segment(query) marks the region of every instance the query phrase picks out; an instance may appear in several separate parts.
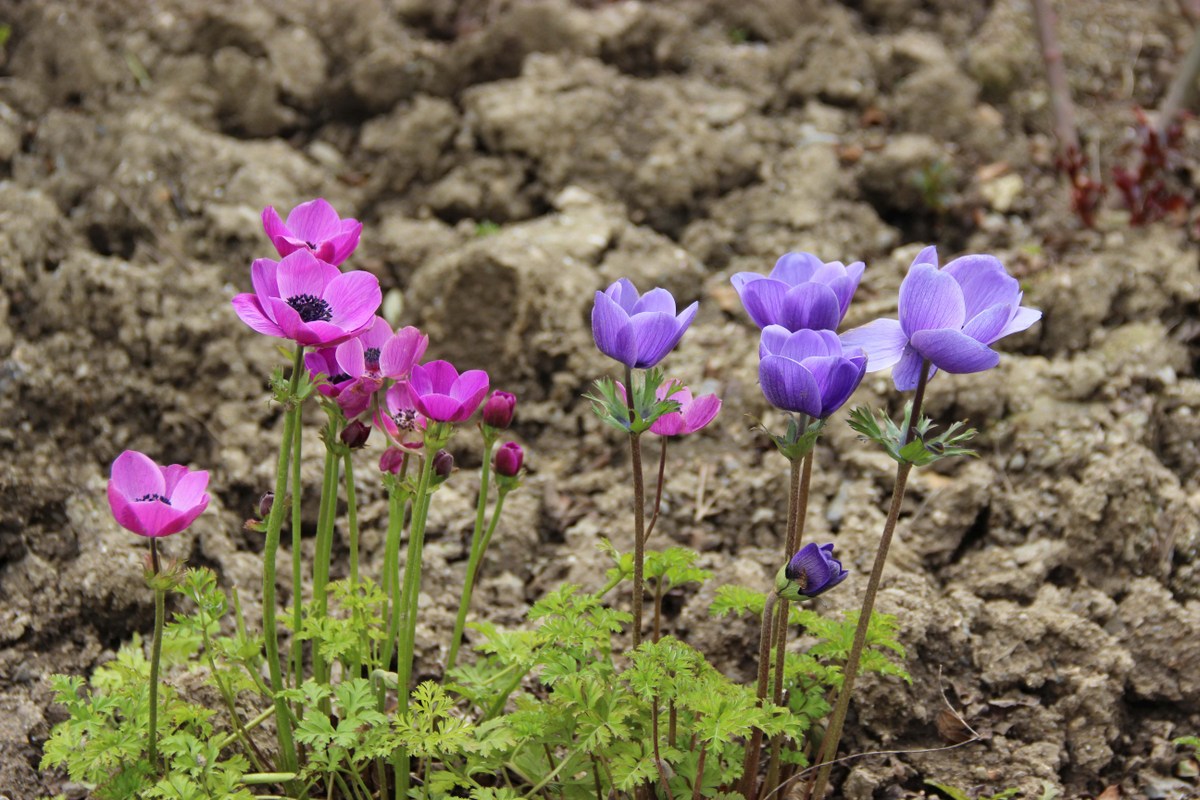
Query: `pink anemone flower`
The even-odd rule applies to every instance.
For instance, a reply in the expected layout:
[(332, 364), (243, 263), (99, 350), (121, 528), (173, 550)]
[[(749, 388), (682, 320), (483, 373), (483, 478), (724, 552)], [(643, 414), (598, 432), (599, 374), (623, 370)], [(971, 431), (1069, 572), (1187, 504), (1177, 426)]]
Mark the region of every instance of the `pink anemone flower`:
[[(664, 437), (686, 435), (702, 429), (714, 419), (720, 410), (722, 402), (714, 393), (693, 398), (691, 390), (676, 378), (665, 382), (657, 389), (656, 394), (660, 400), (669, 398), (681, 404), (679, 410), (662, 415), (650, 427), (651, 432)], [(668, 394), (673, 386), (681, 387), (672, 394)]]
[(423, 445), (424, 433), (427, 423), (425, 416), (417, 409), (413, 395), (407, 382), (398, 382), (388, 389), (385, 396), (386, 414), (383, 410), (376, 413), (375, 424), (384, 429), (390, 439), (405, 448), (412, 450), (420, 449)]
[(187, 528), (206, 508), (210, 499), (206, 491), (209, 477), (206, 471), (190, 471), (184, 466), (176, 464), (162, 468), (146, 455), (136, 451), (126, 450), (113, 462), (107, 492), (111, 509), (115, 519), (123, 527), (138, 535), (155, 538), (175, 534)]
[(336, 351), (339, 368), (353, 380), (338, 396), (338, 401), (347, 417), (354, 417), (366, 410), (372, 395), (382, 387), (384, 379), (406, 379), (414, 363), (420, 359), (428, 345), (428, 337), (411, 325), (393, 334), (389, 324), (378, 316), (371, 328), (361, 335), (338, 346)]
[(267, 206), (262, 213), (263, 229), (282, 258), (298, 250), (307, 250), (317, 258), (336, 266), (344, 262), (357, 246), (363, 224), (351, 218), (341, 219), (334, 208), (322, 197), (298, 205), (292, 209), (285, 223), (273, 206)]
[(467, 370), (460, 375), (455, 367), (448, 362), (439, 360), (422, 365), (415, 365), (412, 369), (410, 385), (417, 409), (429, 419), (440, 422), (461, 422), (469, 418), (481, 403), (489, 388), (489, 379), (487, 373), (481, 370)]
[(377, 277), (365, 271), (340, 272), (335, 266), (319, 260), (306, 250), (297, 250), (278, 262), (260, 258), (252, 264), (251, 273), (254, 293), (238, 294), (231, 303), (244, 324), (263, 334), (292, 340), (302, 346), (324, 347), (334, 345), (356, 336), (372, 324), (375, 313), (383, 300)]

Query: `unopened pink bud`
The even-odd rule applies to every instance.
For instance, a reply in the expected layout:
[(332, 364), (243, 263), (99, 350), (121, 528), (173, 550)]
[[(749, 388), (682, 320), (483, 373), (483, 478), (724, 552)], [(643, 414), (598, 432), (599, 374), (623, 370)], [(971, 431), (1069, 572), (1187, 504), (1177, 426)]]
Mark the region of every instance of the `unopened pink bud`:
[(342, 431), (340, 435), (341, 441), (348, 447), (352, 449), (362, 448), (368, 440), (371, 432), (371, 427), (360, 421), (354, 421), (347, 425)]
[(495, 469), (498, 475), (506, 477), (516, 477), (522, 468), (523, 462), (523, 449), (514, 442), (506, 442), (497, 451), (495, 458)]
[(496, 390), (489, 398), (484, 405), (482, 414), (484, 424), (497, 429), (507, 429), (511, 424), (513, 418), (516, 402), (516, 396), (510, 393)]

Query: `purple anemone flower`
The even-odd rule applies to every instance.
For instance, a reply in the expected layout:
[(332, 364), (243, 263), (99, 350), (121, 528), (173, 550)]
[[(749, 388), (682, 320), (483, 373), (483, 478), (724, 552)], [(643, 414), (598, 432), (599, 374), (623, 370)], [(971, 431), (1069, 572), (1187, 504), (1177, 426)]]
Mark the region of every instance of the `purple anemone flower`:
[(416, 409), (431, 420), (439, 422), (460, 422), (469, 418), (481, 403), (489, 388), (489, 379), (487, 373), (481, 370), (467, 370), (460, 375), (455, 367), (447, 361), (440, 360), (413, 366), (409, 383)]
[(308, 250), (317, 258), (336, 266), (341, 264), (356, 248), (361, 234), (362, 224), (354, 219), (341, 219), (334, 208), (322, 197), (298, 205), (291, 210), (285, 223), (274, 208), (268, 205), (262, 212), (263, 229), (282, 258), (298, 250)]
[(306, 250), (297, 250), (278, 262), (267, 259), (258, 259), (252, 263), (251, 275), (255, 292), (239, 294), (231, 301), (238, 315), (250, 328), (267, 335), (290, 339), (302, 346), (324, 347), (340, 343), (361, 333), (371, 325), (383, 297), (375, 275), (362, 271), (341, 272), (333, 265), (319, 260)]
[(324, 396), (335, 398), (339, 395), (341, 391), (352, 383), (353, 379), (341, 369), (336, 358), (336, 348), (332, 347), (310, 350), (304, 356), (305, 364), (311, 379), (315, 380), (318, 375), (325, 375), (325, 380), (317, 385), (317, 390)]
[(417, 408), (414, 396), (407, 381), (401, 381), (389, 388), (385, 395), (386, 413), (382, 411), (377, 412), (374, 420), (376, 425), (383, 428), (390, 440), (409, 450), (420, 450), (423, 446), (425, 429), (427, 425), (427, 419)]
[(597, 291), (592, 316), (592, 326), (595, 343), (602, 353), (632, 368), (644, 369), (654, 367), (676, 346), (696, 314), (698, 303), (694, 302), (676, 316), (676, 303), (670, 292), (661, 288), (655, 288), (640, 296), (631, 281), (622, 278), (602, 292)]
[[(722, 402), (715, 394), (693, 397), (690, 389), (677, 380), (665, 381), (655, 392), (660, 400), (669, 398), (680, 404), (680, 410), (665, 414), (657, 419), (650, 427), (651, 432), (661, 436), (678, 436), (690, 434), (703, 428), (713, 420), (720, 410)], [(681, 386), (674, 394), (669, 394), (671, 387), (676, 385)]]
[(731, 281), (748, 313), (757, 326), (779, 325), (793, 332), (803, 329), (835, 330), (843, 319), (864, 271), (863, 262), (855, 262), (847, 266), (839, 262), (824, 263), (817, 257), (807, 252), (792, 252), (781, 256), (768, 276), (743, 271), (732, 276)]
[(842, 342), (862, 348), (867, 353), (870, 372), (893, 367), (893, 382), (899, 391), (913, 390), (918, 384), (923, 360), (930, 362), (929, 378), (939, 369), (955, 374), (979, 372), (995, 367), (1001, 356), (988, 345), (1009, 334), (1023, 331), (1041, 318), (1041, 311), (1021, 306), (1022, 295), (1017, 280), (1008, 275), (1000, 261), (992, 255), (968, 255), (953, 260), (940, 270), (935, 246), (920, 251), (899, 289), (899, 320), (879, 319), (845, 333)]
[(834, 545), (830, 543), (820, 545), (810, 543), (803, 546), (790, 560), (784, 569), (783, 575), (798, 595), (813, 597), (821, 594), (839, 584), (848, 576), (848, 571), (843, 568), (841, 563), (833, 554)]
[(138, 535), (155, 538), (177, 533), (187, 528), (206, 508), (210, 499), (206, 491), (209, 477), (206, 471), (190, 471), (184, 466), (176, 464), (161, 468), (145, 454), (127, 449), (113, 461), (107, 492), (111, 509), (115, 519), (123, 527)]
[(770, 325), (763, 329), (760, 342), (760, 381), (765, 396), (772, 405), (784, 410), (801, 413), (820, 419), (828, 417), (844, 404), (863, 379), (867, 363), (866, 355), (858, 348), (844, 349), (842, 342), (832, 330), (802, 330), (792, 333), (782, 326)]

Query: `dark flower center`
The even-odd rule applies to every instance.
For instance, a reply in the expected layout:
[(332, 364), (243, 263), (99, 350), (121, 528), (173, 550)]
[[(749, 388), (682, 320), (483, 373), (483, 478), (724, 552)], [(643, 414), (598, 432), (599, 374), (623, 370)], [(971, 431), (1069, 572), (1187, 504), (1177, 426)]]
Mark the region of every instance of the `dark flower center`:
[(135, 502), (159, 501), (169, 506), (171, 505), (170, 500), (166, 497), (160, 494), (154, 493), (150, 493), (136, 499)]
[(308, 323), (316, 321), (322, 321), (329, 322), (332, 317), (332, 312), (327, 301), (310, 294), (302, 294), (290, 297), (286, 300), (287, 304), (297, 312), (303, 322)]
[(417, 428), (416, 422), (417, 414), (415, 410), (409, 409), (403, 409), (393, 414), (393, 419), (395, 423), (400, 430), (404, 430), (411, 431)]
[(807, 588), (808, 578), (806, 571), (802, 569), (794, 569), (789, 565), (785, 571), (785, 576), (791, 581), (797, 584), (801, 592)]
[(377, 372), (380, 368), (380, 361), (381, 349), (377, 347), (366, 348), (364, 355), (365, 365), (368, 370)]
[(318, 246), (312, 242), (310, 241), (306, 241), (305, 243), (309, 250), (316, 250)]
[(350, 376), (345, 373), (338, 373), (338, 374), (329, 376), (328, 380), (332, 384), (337, 384), (345, 381), (350, 380)]

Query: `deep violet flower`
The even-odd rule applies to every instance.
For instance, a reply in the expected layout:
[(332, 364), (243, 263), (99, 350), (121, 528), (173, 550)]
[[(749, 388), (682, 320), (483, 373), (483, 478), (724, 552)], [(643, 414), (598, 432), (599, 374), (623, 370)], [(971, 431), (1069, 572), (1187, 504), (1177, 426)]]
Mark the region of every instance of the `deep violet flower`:
[(255, 293), (241, 293), (231, 300), (238, 315), (250, 328), (267, 335), (290, 339), (303, 346), (328, 346), (337, 344), (359, 334), (370, 326), (383, 297), (375, 275), (362, 271), (340, 272), (335, 266), (317, 259), (307, 250), (297, 250), (278, 262), (260, 258), (252, 264), (251, 275)]
[(517, 477), (523, 465), (523, 449), (516, 442), (506, 442), (497, 450), (494, 460), (495, 469), (498, 475), (508, 478)]
[(830, 543), (820, 545), (810, 543), (803, 546), (780, 571), (776, 579), (776, 589), (781, 597), (798, 601), (802, 597), (815, 597), (841, 583), (848, 575), (848, 571), (843, 568), (841, 563), (833, 554), (834, 545)]
[(863, 262), (855, 262), (847, 266), (839, 262), (824, 263), (817, 257), (807, 252), (790, 252), (781, 257), (767, 277), (750, 271), (733, 275), (731, 281), (749, 315), (760, 329), (770, 325), (780, 325), (794, 332), (802, 329), (835, 330), (844, 317), (864, 271)]
[(382, 410), (375, 415), (375, 424), (383, 428), (390, 439), (406, 449), (417, 450), (423, 447), (425, 429), (427, 425), (427, 419), (417, 408), (413, 394), (407, 381), (401, 381), (389, 388), (385, 395), (386, 412)]
[(936, 248), (931, 246), (918, 253), (899, 289), (899, 320), (879, 319), (845, 333), (843, 343), (863, 348), (867, 355), (869, 372), (893, 367), (893, 382), (900, 392), (916, 388), (923, 360), (931, 362), (930, 377), (939, 369), (956, 374), (984, 371), (997, 365), (1001, 356), (988, 345), (1009, 334), (1023, 331), (1041, 318), (1041, 311), (1021, 306), (1022, 295), (1017, 280), (1008, 275), (1000, 261), (992, 255), (968, 255), (953, 260), (939, 271)]
[(502, 391), (494, 391), (484, 404), (482, 415), (484, 424), (492, 428), (500, 430), (507, 429), (511, 424), (514, 414), (517, 399), (514, 394)]
[(487, 373), (481, 370), (467, 370), (460, 375), (455, 367), (448, 362), (439, 360), (422, 365), (415, 365), (412, 369), (409, 385), (417, 410), (429, 419), (438, 422), (460, 422), (469, 418), (478, 407), (489, 389), (489, 379)]
[(268, 205), (262, 212), (263, 229), (282, 258), (298, 250), (308, 250), (317, 258), (336, 266), (341, 264), (356, 248), (361, 234), (362, 224), (354, 219), (341, 219), (331, 205), (321, 197), (298, 205), (292, 209), (285, 223), (274, 208)]
[(352, 381), (337, 395), (337, 400), (347, 418), (355, 417), (367, 409), (372, 395), (382, 387), (384, 378), (399, 379), (407, 377), (413, 365), (423, 355), (428, 344), (428, 337), (411, 325), (393, 334), (390, 325), (381, 317), (376, 317), (371, 327), (361, 335), (339, 345), (335, 351), (338, 366)]
[(359, 420), (356, 420), (349, 423), (341, 432), (339, 437), (342, 443), (351, 449), (359, 449), (365, 446), (370, 436), (372, 430), (371, 426)]
[(694, 318), (699, 304), (694, 302), (676, 316), (676, 302), (668, 290), (660, 288), (653, 289), (640, 296), (631, 281), (622, 278), (602, 292), (597, 291), (592, 316), (592, 326), (595, 343), (601, 352), (632, 368), (649, 368), (655, 366), (675, 347)]
[(444, 449), (438, 450), (433, 459), (432, 466), (433, 474), (438, 478), (444, 481), (450, 477), (454, 470), (455, 462), (453, 455), (448, 451)]
[(859, 348), (844, 348), (837, 335), (831, 330), (802, 330), (792, 333), (782, 326), (772, 325), (764, 328), (761, 335), (759, 376), (764, 394), (771, 404), (783, 410), (807, 414), (818, 419), (826, 418), (844, 404), (863, 379), (867, 362), (866, 356)]
[(191, 471), (179, 464), (161, 467), (146, 455), (136, 451), (126, 450), (113, 461), (107, 492), (112, 514), (121, 526), (139, 535), (154, 538), (175, 534), (187, 528), (206, 508), (210, 499), (206, 491), (209, 477), (207, 471)]
[[(723, 403), (714, 393), (694, 398), (689, 388), (683, 385), (681, 381), (673, 379), (665, 382), (655, 391), (659, 400), (670, 399), (680, 403), (680, 410), (661, 415), (650, 427), (651, 432), (661, 436), (679, 436), (692, 433), (704, 427), (715, 418)], [(678, 390), (671, 392), (672, 386), (680, 386)]]

